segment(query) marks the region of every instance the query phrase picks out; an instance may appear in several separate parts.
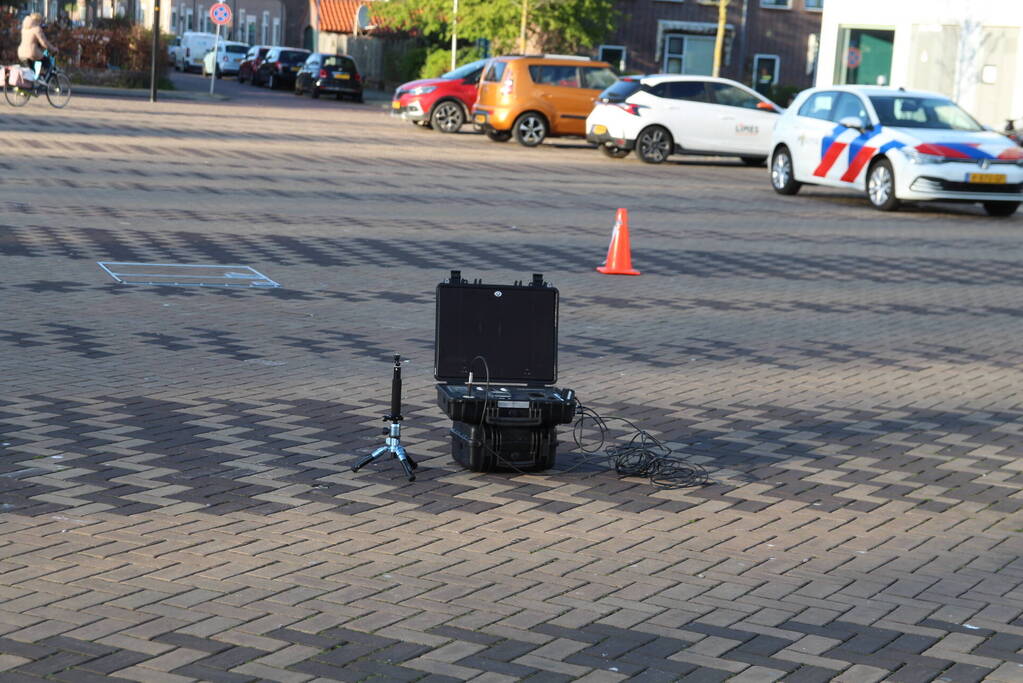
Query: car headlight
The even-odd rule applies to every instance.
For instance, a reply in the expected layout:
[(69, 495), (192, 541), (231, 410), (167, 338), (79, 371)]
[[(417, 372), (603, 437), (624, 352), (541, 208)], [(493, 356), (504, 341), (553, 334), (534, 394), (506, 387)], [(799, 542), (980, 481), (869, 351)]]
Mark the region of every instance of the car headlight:
[(420, 86), (410, 89), (409, 93), (416, 96), (421, 95), (427, 94), (434, 91), (436, 88), (436, 86), (431, 85), (427, 86)]
[(905, 147), (900, 150), (908, 159), (911, 162), (917, 164), (929, 164), (942, 163), (946, 161), (945, 157), (937, 155), (920, 152), (918, 149)]

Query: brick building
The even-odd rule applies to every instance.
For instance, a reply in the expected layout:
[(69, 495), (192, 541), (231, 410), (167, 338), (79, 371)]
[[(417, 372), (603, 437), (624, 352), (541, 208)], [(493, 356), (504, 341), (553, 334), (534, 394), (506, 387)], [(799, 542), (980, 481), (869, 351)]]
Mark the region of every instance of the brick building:
[[(731, 0), (728, 8), (725, 47), (721, 75), (758, 87), (777, 85), (803, 88), (813, 84), (823, 0)], [(711, 73), (719, 8), (716, 0), (619, 0), (617, 5), (621, 12), (619, 26), (598, 50), (601, 57), (621, 67), (625, 73), (679, 73), (707, 75)]]

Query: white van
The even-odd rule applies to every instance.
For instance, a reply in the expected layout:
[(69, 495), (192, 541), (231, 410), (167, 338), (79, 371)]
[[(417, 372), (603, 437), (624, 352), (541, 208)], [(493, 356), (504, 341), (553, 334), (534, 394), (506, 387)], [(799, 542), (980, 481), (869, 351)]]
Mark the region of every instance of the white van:
[(202, 71), (204, 55), (213, 48), (216, 38), (213, 33), (185, 31), (180, 37), (180, 42), (177, 47), (175, 68), (182, 71)]

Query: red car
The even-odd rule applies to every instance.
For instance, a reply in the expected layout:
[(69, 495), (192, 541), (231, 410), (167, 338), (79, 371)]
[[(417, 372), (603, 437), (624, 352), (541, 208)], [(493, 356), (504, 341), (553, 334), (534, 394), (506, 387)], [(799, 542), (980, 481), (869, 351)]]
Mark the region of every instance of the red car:
[(243, 60), (239, 66), (239, 71), (237, 77), (238, 82), (242, 83), (246, 81), (252, 82), (253, 78), (253, 74), (257, 71), (265, 56), (272, 46), (264, 45), (253, 45), (249, 49)]
[(392, 113), (417, 124), (447, 133), (456, 133), (468, 119), (477, 94), (477, 84), (487, 60), (479, 60), (462, 66), (437, 78), (412, 81), (398, 87), (392, 101)]

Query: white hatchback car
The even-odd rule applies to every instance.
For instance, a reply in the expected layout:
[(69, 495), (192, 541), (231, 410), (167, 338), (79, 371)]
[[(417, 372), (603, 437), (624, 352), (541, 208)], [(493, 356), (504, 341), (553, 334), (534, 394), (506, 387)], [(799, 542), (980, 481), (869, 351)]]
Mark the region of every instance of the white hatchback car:
[(212, 47), (205, 55), (203, 61), (203, 76), (215, 73), (217, 78), (226, 75), (238, 75), (241, 62), (244, 60), (249, 47), (247, 43), (220, 40), (218, 47), (218, 51), (215, 56)]
[(661, 163), (671, 154), (737, 156), (750, 165), (761, 165), (770, 153), (771, 134), (782, 108), (742, 84), (728, 79), (699, 76), (669, 75), (625, 76), (602, 92), (586, 122), (587, 140), (596, 144), (609, 157), (622, 158), (635, 148), (640, 159), (648, 163)]
[(950, 200), (982, 203), (989, 216), (1011, 216), (1023, 200), (1023, 149), (1001, 134), (985, 128), (945, 96), (932, 93), (873, 86), (836, 86), (813, 88), (799, 94), (785, 114), (780, 117), (774, 132), (770, 168), (771, 183), (779, 194), (795, 194), (803, 183), (862, 190), (875, 208), (886, 211), (897, 210), (902, 200)]

